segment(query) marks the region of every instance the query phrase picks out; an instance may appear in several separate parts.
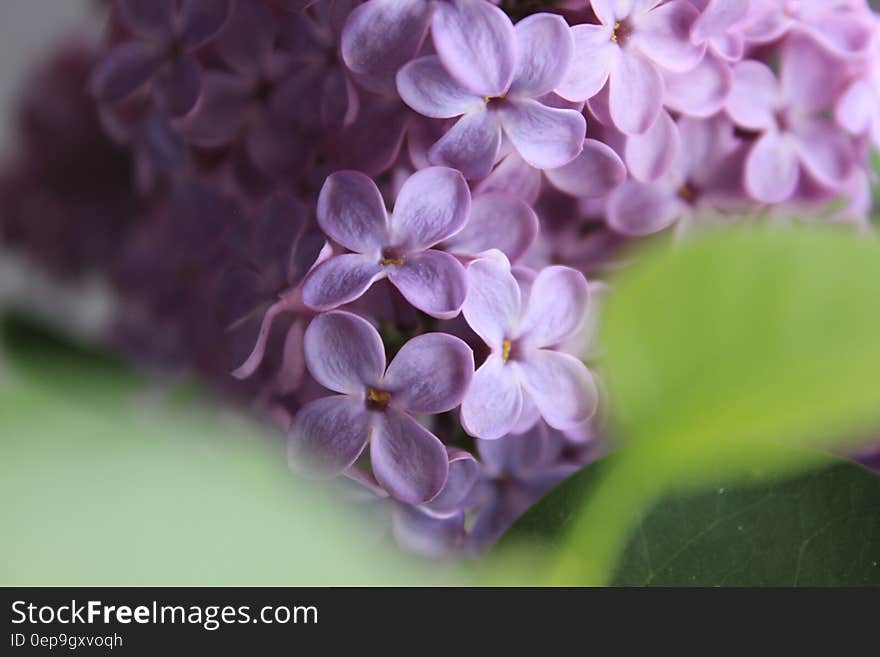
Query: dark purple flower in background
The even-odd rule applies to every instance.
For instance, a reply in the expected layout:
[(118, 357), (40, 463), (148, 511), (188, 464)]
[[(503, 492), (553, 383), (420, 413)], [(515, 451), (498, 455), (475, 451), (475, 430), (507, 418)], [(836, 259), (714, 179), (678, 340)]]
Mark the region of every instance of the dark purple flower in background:
[(335, 311), (314, 319), (305, 333), (305, 355), (309, 370), (319, 383), (338, 394), (311, 402), (298, 413), (289, 434), (290, 458), (294, 466), (309, 474), (336, 475), (353, 465), (369, 442), (372, 473), (385, 490), (396, 499), (413, 504), (427, 502), (436, 496), (446, 483), (449, 467), (446, 450), (442, 442), (415, 420), (410, 414), (435, 414), (450, 410), (458, 405), (469, 387), (473, 371), (472, 351), (460, 340), (447, 334), (426, 334), (405, 343), (386, 370), (384, 348), (378, 333), (366, 320), (350, 313)]
[(190, 111), (198, 100), (202, 83), (201, 66), (193, 53), (217, 34), (227, 20), (231, 0), (183, 0), (180, 5), (173, 0), (116, 0), (115, 5), (120, 20), (136, 39), (117, 45), (95, 70), (91, 82), (92, 91), (102, 103), (115, 103), (123, 100), (149, 82), (153, 100), (160, 109), (172, 116), (180, 116)]

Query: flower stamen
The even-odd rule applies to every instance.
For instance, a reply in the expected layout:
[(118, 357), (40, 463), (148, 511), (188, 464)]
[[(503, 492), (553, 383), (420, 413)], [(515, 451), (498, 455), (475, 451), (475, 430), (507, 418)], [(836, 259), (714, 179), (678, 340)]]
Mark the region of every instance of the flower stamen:
[(504, 339), (502, 343), (502, 350), (501, 354), (502, 360), (505, 364), (509, 359), (512, 348), (512, 342), (508, 339)]
[(384, 411), (389, 405), (391, 398), (391, 394), (386, 391), (379, 390), (369, 387), (366, 398), (366, 404), (368, 409), (376, 411)]

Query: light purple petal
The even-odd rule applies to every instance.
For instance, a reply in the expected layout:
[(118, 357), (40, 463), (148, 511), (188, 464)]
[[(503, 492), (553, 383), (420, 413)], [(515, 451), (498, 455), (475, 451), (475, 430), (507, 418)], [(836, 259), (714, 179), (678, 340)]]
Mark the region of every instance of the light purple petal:
[(633, 0), (591, 0), (590, 5), (597, 17), (603, 25), (612, 26), (617, 19), (627, 18), (633, 10)]
[(733, 86), (732, 74), (729, 64), (708, 53), (696, 68), (686, 73), (668, 73), (664, 76), (666, 93), (665, 100), (666, 106), (674, 111), (690, 116), (709, 117), (717, 113), (724, 107)]
[(158, 107), (171, 117), (177, 117), (188, 113), (195, 105), (201, 90), (201, 69), (197, 61), (189, 55), (184, 55), (169, 62), (160, 69), (154, 80), (152, 89), (154, 98)]
[(445, 167), (430, 167), (415, 173), (406, 180), (398, 194), (390, 221), (391, 243), (405, 252), (412, 252), (426, 249), (455, 234), (465, 225), (470, 211), (471, 201), (470, 190), (462, 174), (453, 169)]
[(501, 192), (488, 192), (475, 197), (472, 202), (470, 216), (464, 229), (443, 242), (444, 249), (457, 255), (474, 256), (494, 248), (500, 249), (512, 262), (522, 256), (535, 240), (538, 232), (538, 218), (530, 205), (512, 194)]
[(516, 151), (512, 151), (506, 155), (493, 171), (476, 186), (475, 193), (480, 194), (491, 192), (499, 192), (512, 194), (531, 205), (536, 201), (541, 190), (542, 182), (541, 171), (527, 164)]
[(435, 414), (449, 411), (460, 404), (470, 384), (474, 370), (473, 352), (461, 339), (444, 333), (427, 333), (409, 340), (400, 350), (390, 364), (382, 384), (382, 389), (391, 392), (393, 407), (415, 413)]
[(581, 152), (586, 131), (586, 123), (582, 114), (574, 110), (552, 108), (530, 99), (518, 99), (510, 101), (498, 110), (505, 133), (524, 160), (538, 169), (549, 169), (561, 167), (570, 162)]
[(521, 295), (519, 287), (507, 264), (494, 259), (484, 258), (472, 262), (467, 269), (468, 291), (462, 310), (468, 325), (495, 351), (500, 351), (505, 337), (509, 337), (519, 319), (521, 308)]
[(182, 28), (181, 37), (189, 48), (195, 48), (205, 43), (217, 34), (223, 27), (229, 17), (231, 0), (184, 0), (180, 12), (180, 20)]
[(375, 183), (368, 176), (356, 171), (342, 171), (331, 174), (325, 181), (320, 193), (317, 206), (317, 216), (319, 225), (330, 238), (348, 249), (361, 253), (370, 253), (377, 252), (388, 243), (388, 219), (383, 199)]
[(537, 468), (540, 464), (547, 448), (548, 438), (546, 424), (540, 423), (526, 433), (508, 435), (502, 440), (476, 440), (476, 447), (481, 460), (496, 474), (510, 474), (521, 475)]
[(579, 197), (596, 197), (603, 196), (621, 184), (626, 178), (627, 173), (625, 165), (615, 151), (605, 144), (593, 139), (585, 139), (581, 154), (570, 163), (560, 168), (546, 170), (545, 174), (554, 187), (568, 194)]
[(653, 64), (642, 55), (629, 51), (623, 51), (613, 60), (609, 83), (609, 112), (614, 125), (625, 134), (640, 134), (651, 127), (660, 113), (664, 91), (663, 79)]
[(466, 90), (450, 76), (437, 56), (427, 56), (409, 62), (397, 74), (397, 90), (402, 100), (419, 114), (434, 118), (450, 118), (478, 110), (485, 104), (483, 98)]
[(458, 0), (435, 4), (432, 25), (432, 35), (435, 48), (446, 69), (467, 89), (479, 95), (491, 97), (501, 95), (507, 91), (513, 77), (516, 60), (516, 38), (513, 24), (502, 10), (482, 0)]
[(764, 130), (776, 124), (774, 116), (780, 101), (779, 85), (773, 71), (763, 63), (753, 60), (747, 60), (734, 65), (732, 87), (726, 106), (727, 111), (735, 123), (746, 128), (757, 130)]
[(138, 36), (154, 39), (162, 39), (171, 34), (173, 28), (174, 12), (174, 0), (117, 0), (115, 4), (119, 12), (119, 16), (125, 26)]
[(458, 260), (450, 254), (436, 250), (428, 250), (423, 252), (406, 256), (403, 265), (387, 267), (387, 274), (390, 281), (413, 306), (434, 317), (442, 319), (449, 319), (458, 315), (466, 297), (467, 287), (467, 276), (464, 268)]
[(348, 253), (331, 257), (313, 269), (305, 280), (302, 293), (304, 304), (315, 310), (324, 311), (339, 307), (360, 298), (375, 281), (384, 276), (384, 271), (381, 265), (373, 258), (359, 254)]
[(679, 147), (679, 132), (669, 113), (664, 110), (650, 129), (640, 135), (630, 135), (627, 139), (625, 149), (625, 158), (627, 166), (635, 179), (644, 182), (652, 182), (658, 180), (667, 173), (678, 155)]
[(441, 515), (426, 513), (422, 508), (405, 505), (397, 505), (391, 517), (391, 529), (395, 542), (406, 551), (421, 556), (436, 560), (457, 556), (461, 548), (461, 544), (465, 537), (464, 514), (460, 511)]
[(589, 288), (585, 277), (577, 270), (562, 266), (550, 266), (541, 270), (532, 285), (527, 308), (523, 316), (518, 333), (523, 342), (531, 347), (540, 348), (553, 346), (561, 343), (577, 331), (585, 319), (589, 301)]
[(304, 346), (306, 363), (311, 374), (318, 383), (333, 391), (362, 397), (366, 387), (377, 387), (385, 371), (385, 355), (383, 343), (376, 329), (364, 319), (354, 314), (342, 311), (335, 311), (315, 317), (305, 331)]
[(609, 195), (607, 210), (607, 220), (610, 228), (621, 234), (637, 236), (651, 234), (667, 228), (679, 217), (682, 208), (679, 200), (664, 185), (640, 183), (634, 180), (628, 180)]
[(501, 126), (496, 113), (483, 109), (463, 115), (455, 124), (429, 151), (429, 159), (432, 164), (448, 166), (458, 170), (469, 180), (482, 178), (489, 174), (499, 153), (502, 135)]
[(163, 59), (160, 53), (152, 46), (138, 42), (130, 42), (114, 47), (96, 66), (90, 81), (90, 88), (94, 96), (101, 102), (114, 103), (124, 99), (148, 81), (161, 66)]
[(788, 104), (802, 113), (815, 113), (831, 108), (839, 96), (846, 80), (841, 62), (822, 50), (812, 41), (802, 36), (793, 36), (786, 41), (782, 51), (780, 81), (783, 97)]
[(874, 115), (880, 116), (880, 90), (873, 90), (869, 81), (860, 79), (853, 82), (846, 90), (837, 103), (835, 109), (835, 119), (843, 127), (853, 135), (862, 135), (869, 130), (874, 120)]
[(267, 3), (239, 1), (235, 5), (233, 13), (225, 23), (216, 40), (215, 44), (220, 57), (235, 70), (256, 78), (262, 73), (274, 46), (277, 33), (277, 22)]
[(425, 504), (423, 508), (435, 516), (445, 516), (460, 511), (467, 497), (473, 488), (480, 474), (480, 465), (471, 454), (462, 450), (449, 450), (449, 468), (447, 480), (441, 492), (429, 502)]
[(873, 33), (870, 21), (852, 11), (826, 11), (814, 20), (804, 21), (804, 26), (810, 35), (830, 51), (839, 57), (851, 57), (864, 55), (870, 46)]
[(193, 112), (183, 120), (180, 129), (186, 140), (193, 145), (204, 148), (215, 148), (231, 144), (240, 133), (246, 109), (250, 101), (250, 91), (238, 76), (216, 71), (209, 71), (204, 76), (201, 96)]
[(430, 2), (426, 0), (372, 0), (357, 7), (350, 15), (342, 32), (341, 51), (346, 65), (354, 72), (367, 75), (392, 74), (417, 53), (427, 33), (431, 12)]
[(596, 95), (607, 81), (611, 66), (619, 48), (610, 38), (610, 29), (599, 25), (582, 24), (571, 27), (571, 31), (574, 42), (574, 48), (572, 60), (564, 78), (555, 91), (564, 98), (575, 101), (584, 101)]
[(561, 430), (570, 429), (587, 420), (595, 413), (599, 400), (598, 390), (592, 375), (582, 362), (569, 354), (543, 349), (528, 352), (524, 360), (517, 363), (526, 393), (530, 396), (539, 409), (544, 420), (551, 426)]
[(691, 30), (691, 37), (694, 43), (702, 43), (712, 38), (724, 35), (737, 23), (746, 17), (749, 11), (750, 0), (710, 0), (694, 23)]
[(753, 145), (746, 161), (745, 178), (745, 186), (750, 195), (757, 200), (766, 203), (777, 203), (788, 199), (794, 192), (799, 179), (799, 167), (797, 149), (794, 138), (772, 129), (766, 133)]
[(847, 182), (855, 167), (857, 160), (852, 143), (840, 129), (830, 121), (816, 119), (797, 128), (797, 146), (801, 161), (805, 167), (820, 183), (832, 189), (839, 189)]
[(332, 396), (319, 399), (305, 405), (296, 415), (288, 435), (288, 457), (292, 469), (308, 476), (332, 477), (342, 473), (356, 461), (366, 446), (371, 420), (361, 401), (347, 396)]
[(540, 97), (556, 88), (562, 81), (567, 72), (573, 56), (574, 44), (568, 25), (561, 16), (547, 13), (538, 13), (524, 18), (515, 25), (517, 45), (516, 52), (516, 67), (509, 93), (534, 98)]
[(462, 426), (469, 435), (486, 440), (494, 440), (507, 435), (516, 423), (520, 415), (523, 402), (523, 394), (512, 367), (502, 362), (501, 354), (493, 353), (476, 372), (467, 395), (462, 403), (461, 416)]
[(375, 418), (371, 440), (370, 456), (373, 472), (377, 480), (388, 493), (397, 500), (411, 504), (420, 504), (428, 501), (439, 493), (446, 481), (449, 467), (446, 449), (435, 436), (406, 414), (389, 409)]
[(639, 16), (635, 22), (632, 44), (653, 61), (668, 70), (676, 72), (684, 72), (696, 67), (705, 52), (705, 45), (694, 45), (690, 38), (691, 29), (699, 14), (698, 10), (686, 0), (671, 0)]

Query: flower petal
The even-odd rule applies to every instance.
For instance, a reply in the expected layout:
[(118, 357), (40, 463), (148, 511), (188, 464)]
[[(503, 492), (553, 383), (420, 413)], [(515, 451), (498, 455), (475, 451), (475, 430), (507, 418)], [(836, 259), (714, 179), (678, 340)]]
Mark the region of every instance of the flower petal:
[(686, 0), (672, 0), (656, 7), (640, 15), (634, 22), (634, 32), (632, 38), (632, 46), (637, 48), (654, 62), (668, 70), (676, 72), (685, 72), (695, 67), (700, 61), (705, 51), (705, 45), (695, 45), (690, 38), (691, 29), (699, 15), (699, 11)]
[(581, 154), (568, 164), (560, 168), (546, 170), (545, 174), (552, 185), (565, 193), (578, 197), (602, 197), (621, 184), (626, 179), (627, 169), (615, 151), (602, 142), (592, 139), (585, 139)]
[(654, 182), (663, 176), (669, 171), (679, 152), (679, 134), (675, 123), (668, 112), (663, 110), (652, 127), (642, 134), (629, 136), (626, 141), (625, 152), (626, 163), (634, 178), (643, 182)]
[(416, 55), (426, 36), (430, 20), (431, 8), (428, 0), (372, 0), (357, 7), (349, 16), (342, 33), (341, 46), (342, 57), (348, 67), (354, 72), (369, 75), (391, 74)]
[(614, 191), (608, 199), (607, 212), (608, 226), (620, 234), (637, 236), (650, 234), (667, 228), (679, 217), (682, 209), (680, 202), (666, 186), (655, 184), (647, 184), (632, 180), (628, 180)]
[(693, 24), (691, 31), (691, 38), (696, 43), (701, 43), (715, 37), (723, 36), (738, 22), (746, 17), (749, 12), (750, 0), (709, 0), (702, 12)]
[(752, 147), (746, 161), (745, 176), (745, 188), (754, 199), (766, 203), (777, 203), (788, 199), (794, 192), (799, 179), (799, 165), (797, 151), (794, 139), (775, 130), (771, 130), (764, 134)]
[(201, 96), (194, 111), (181, 122), (180, 131), (189, 143), (201, 148), (215, 148), (231, 144), (239, 136), (247, 106), (250, 102), (250, 91), (238, 76), (218, 71), (209, 71), (204, 74)]
[(481, 467), (475, 458), (469, 453), (463, 450), (449, 450), (449, 469), (446, 483), (440, 493), (422, 507), (432, 515), (443, 517), (460, 511), (480, 475)]
[(524, 160), (538, 169), (549, 169), (561, 167), (570, 162), (581, 152), (586, 131), (586, 122), (582, 114), (575, 110), (551, 108), (531, 99), (518, 99), (510, 101), (499, 110), (503, 127), (505, 133)]
[(539, 409), (544, 420), (552, 427), (562, 430), (573, 428), (591, 417), (597, 409), (599, 396), (594, 379), (585, 365), (575, 357), (564, 353), (543, 349), (528, 352), (525, 358), (517, 363), (526, 393), (530, 396)]
[(172, 117), (178, 117), (188, 113), (192, 109), (198, 100), (201, 89), (201, 69), (197, 61), (189, 55), (184, 55), (169, 62), (159, 70), (154, 80), (152, 90), (156, 105), (164, 112)]
[(171, 34), (173, 28), (174, 12), (174, 0), (117, 0), (115, 5), (119, 13), (119, 17), (125, 26), (138, 36), (154, 39), (161, 39)]
[(374, 475), (383, 488), (395, 499), (410, 504), (419, 504), (429, 501), (439, 493), (445, 484), (449, 469), (447, 453), (443, 444), (436, 437), (407, 414), (390, 410), (375, 417), (371, 441), (370, 457)]
[(733, 83), (731, 70), (729, 64), (708, 53), (697, 67), (686, 73), (668, 73), (664, 76), (666, 93), (665, 104), (668, 108), (686, 115), (704, 118), (710, 117), (720, 111), (724, 106), (731, 91)]
[(467, 276), (464, 268), (458, 260), (450, 254), (436, 250), (429, 250), (416, 254), (408, 255), (402, 265), (388, 267), (387, 272), (389, 280), (413, 306), (434, 317), (442, 319), (449, 319), (458, 315), (466, 297), (467, 287)]
[(516, 37), (514, 27), (507, 15), (499, 8), (485, 1), (464, 0), (463, 1), (436, 3), (432, 21), (432, 38), (439, 57), (450, 74), (467, 89), (481, 96), (498, 96), (507, 91), (512, 81), (516, 62)]
[(195, 48), (203, 44), (212, 38), (222, 29), (230, 15), (230, 0), (184, 0), (180, 12), (180, 20), (182, 27), (181, 37), (189, 48)]
[(531, 205), (536, 201), (541, 191), (542, 181), (541, 171), (536, 169), (525, 162), (516, 151), (510, 151), (499, 163), (492, 172), (477, 185), (474, 191), (478, 194), (493, 192), (511, 193)]
[(482, 178), (489, 174), (498, 156), (501, 143), (502, 131), (496, 113), (481, 109), (462, 116), (446, 134), (432, 146), (429, 152), (429, 159), (432, 164), (449, 166), (460, 171), (469, 180)]
[(161, 55), (154, 47), (138, 42), (130, 42), (115, 47), (97, 65), (90, 80), (90, 90), (100, 102), (115, 103), (126, 98), (150, 79), (161, 66), (163, 59)]
[(409, 62), (396, 74), (397, 90), (402, 100), (419, 114), (434, 118), (450, 118), (480, 109), (484, 104), (483, 98), (466, 90), (448, 74), (437, 56), (427, 56)]
[(832, 121), (816, 119), (798, 127), (797, 134), (797, 146), (801, 161), (805, 167), (816, 179), (821, 184), (832, 189), (839, 189), (847, 182), (856, 165), (857, 160), (852, 143), (840, 129)]
[(424, 250), (460, 231), (467, 221), (471, 204), (470, 190), (462, 174), (456, 170), (445, 167), (429, 167), (413, 174), (405, 181), (398, 194), (390, 221), (391, 243), (407, 252)]
[(773, 71), (763, 63), (753, 60), (747, 60), (734, 65), (732, 87), (726, 106), (727, 111), (735, 123), (743, 127), (755, 130), (763, 130), (775, 125), (774, 115), (779, 102), (779, 85)]
[(236, 2), (233, 12), (218, 35), (215, 43), (219, 56), (235, 70), (255, 78), (262, 74), (265, 65), (274, 46), (277, 33), (277, 23), (268, 4), (257, 2)]
[(788, 104), (804, 114), (814, 114), (831, 108), (839, 97), (846, 81), (845, 68), (838, 59), (833, 57), (810, 40), (802, 36), (793, 36), (787, 40), (782, 50), (780, 80), (783, 97)]
[(468, 285), (468, 292), (462, 311), (469, 326), (495, 351), (501, 350), (503, 340), (511, 333), (519, 319), (521, 308), (521, 295), (519, 287), (508, 264), (492, 258), (485, 258), (473, 261), (467, 269)]
[(469, 435), (486, 440), (494, 440), (507, 435), (516, 423), (520, 415), (523, 403), (523, 394), (513, 368), (502, 362), (500, 354), (495, 353), (490, 356), (475, 374), (469, 390), (462, 404), (461, 415), (462, 426)]
[(503, 192), (488, 192), (475, 197), (472, 202), (470, 216), (464, 228), (453, 236), (443, 241), (443, 249), (458, 255), (474, 256), (494, 248), (503, 252), (510, 261), (514, 261), (523, 255), (535, 240), (538, 232), (538, 218), (529, 204), (517, 197)]
[(374, 387), (379, 384), (384, 373), (386, 361), (383, 343), (376, 329), (364, 319), (354, 314), (342, 311), (336, 311), (316, 316), (305, 331), (304, 348), (307, 367), (316, 381), (330, 390), (351, 395), (363, 396), (365, 387)]
[(461, 339), (445, 333), (427, 333), (411, 339), (402, 347), (389, 366), (382, 384), (383, 389), (392, 393), (392, 404), (397, 408), (414, 413), (434, 414), (449, 411), (460, 404), (470, 384), (474, 369), (473, 352)]
[(577, 270), (562, 266), (551, 266), (542, 269), (532, 284), (527, 309), (523, 316), (518, 333), (524, 343), (531, 347), (541, 348), (553, 346), (562, 342), (577, 331), (585, 319), (589, 301), (589, 288), (585, 277)]
[(610, 29), (599, 25), (581, 24), (572, 27), (571, 32), (574, 42), (574, 49), (571, 64), (556, 91), (561, 97), (574, 101), (584, 101), (596, 95), (606, 83), (613, 60), (619, 48), (610, 38), (611, 34)]
[(331, 257), (314, 268), (305, 279), (302, 294), (304, 303), (314, 310), (325, 311), (347, 304), (359, 298), (371, 287), (373, 283), (384, 275), (383, 267), (374, 259), (360, 254), (347, 253)]
[(340, 474), (357, 460), (367, 443), (371, 418), (361, 401), (347, 396), (342, 395), (322, 398), (308, 403), (297, 413), (288, 435), (288, 460), (293, 469), (308, 476), (323, 477), (332, 477)]
[(535, 98), (542, 96), (555, 89), (562, 81), (567, 72), (573, 56), (574, 42), (567, 23), (561, 16), (547, 13), (537, 13), (520, 20), (515, 26), (517, 44), (516, 53), (516, 67), (509, 93)]
[(664, 91), (663, 79), (653, 64), (641, 54), (623, 50), (618, 57), (614, 58), (609, 79), (609, 112), (614, 125), (625, 134), (640, 134), (651, 127), (660, 113)]
[(371, 253), (379, 250), (388, 244), (388, 221), (386, 209), (380, 191), (371, 178), (357, 171), (342, 171), (331, 174), (325, 181), (320, 193), (316, 210), (319, 225), (330, 238), (348, 249), (361, 253)]

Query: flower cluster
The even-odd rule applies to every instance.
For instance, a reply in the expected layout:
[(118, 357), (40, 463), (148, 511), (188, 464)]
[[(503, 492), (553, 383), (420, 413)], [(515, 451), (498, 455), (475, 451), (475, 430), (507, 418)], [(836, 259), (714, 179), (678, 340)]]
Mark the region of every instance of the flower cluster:
[(138, 219), (104, 260), (127, 307), (112, 331), (115, 344), (133, 355), (205, 373), (273, 418), (287, 435), (291, 468), (308, 476), (345, 476), (392, 514), (395, 537), (413, 550), (435, 555), (484, 548), (544, 492), (604, 449), (599, 357), (592, 340), (607, 271), (625, 264), (622, 246), (664, 230), (678, 238), (721, 221), (816, 218), (870, 228), (869, 150), (880, 145), (880, 20), (862, 0), (115, 0), (103, 53), (88, 84), (104, 133), (130, 157)]

